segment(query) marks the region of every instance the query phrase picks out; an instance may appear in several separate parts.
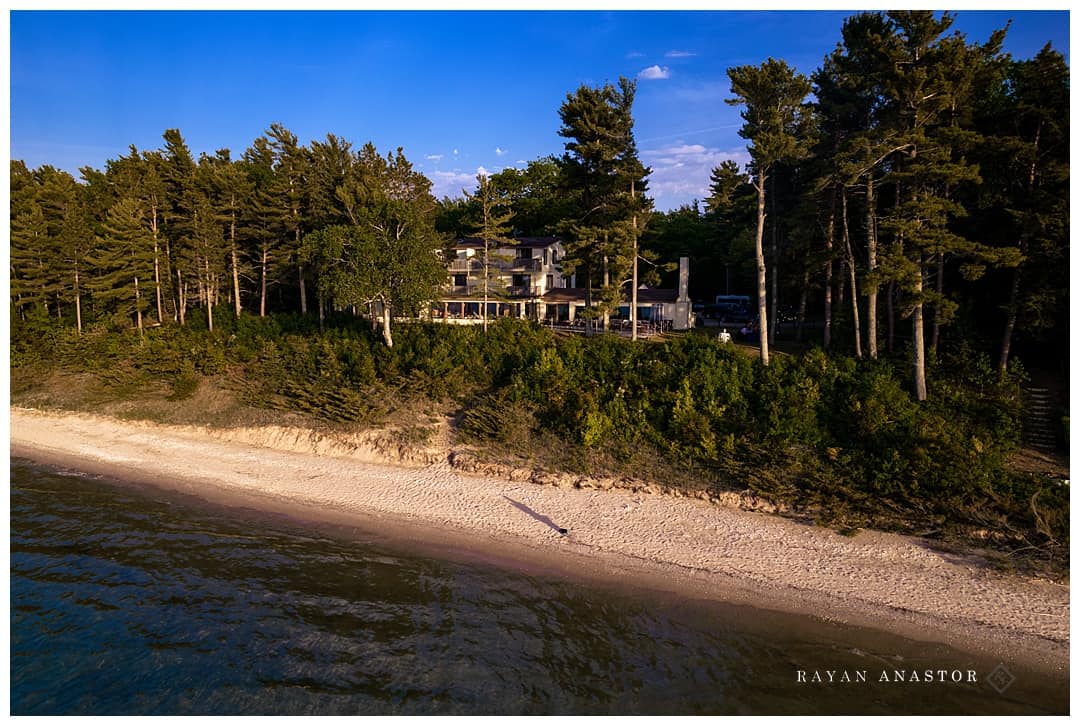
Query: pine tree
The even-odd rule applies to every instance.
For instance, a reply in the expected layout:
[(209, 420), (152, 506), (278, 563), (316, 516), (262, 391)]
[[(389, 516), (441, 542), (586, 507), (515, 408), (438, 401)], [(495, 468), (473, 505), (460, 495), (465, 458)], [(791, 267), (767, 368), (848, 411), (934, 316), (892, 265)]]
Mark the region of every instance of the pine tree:
[(1054, 328), (1068, 330), (1067, 301), (1069, 258), (1069, 139), (1070, 106), (1069, 69), (1063, 56), (1047, 45), (1032, 60), (1012, 62), (997, 94), (988, 94), (979, 120), (991, 138), (984, 146), (983, 166), (992, 165), (985, 185), (988, 194), (979, 207), (981, 218), (988, 220), (985, 228), (979, 230), (983, 236), (1000, 238), (1000, 245), (1017, 250), (1021, 261), (1012, 271), (1007, 285), (1008, 297), (1002, 306), (1005, 316), (997, 365), (1003, 375), (1008, 370), (1013, 339), (1019, 329), (1035, 339)]
[(306, 152), (298, 143), (297, 136), (280, 124), (274, 122), (266, 132), (275, 159), (274, 174), (274, 192), (278, 197), (275, 206), (283, 210), (284, 216), (281, 222), (288, 236), (283, 241), (283, 249), (287, 250), (288, 259), (295, 263), (299, 289), (301, 314), (307, 314), (306, 276), (299, 254), (305, 227), (306, 201), (305, 192), (310, 161)]
[(915, 399), (922, 401), (927, 399), (924, 311), (927, 304), (933, 305), (939, 319), (955, 310), (955, 304), (927, 285), (928, 269), (936, 264), (941, 275), (946, 255), (966, 259), (960, 270), (968, 279), (980, 276), (987, 265), (1015, 265), (1007, 250), (994, 249), (956, 233), (954, 221), (965, 217), (968, 211), (956, 200), (957, 187), (980, 183), (978, 169), (964, 153), (973, 140), (954, 122), (957, 110), (967, 99), (962, 95), (967, 73), (996, 54), (1002, 37), (996, 35), (985, 48), (967, 48), (961, 35), (941, 41), (941, 35), (950, 27), (954, 17), (946, 13), (939, 18), (929, 11), (889, 12), (889, 18), (899, 39), (892, 73), (885, 83), (895, 110), (894, 121), (903, 150), (885, 180), (896, 185), (898, 202), (881, 226), (895, 236), (883, 262), (884, 273), (905, 293), (904, 314), (912, 319), (912, 361)]
[(229, 243), (226, 237), (227, 226), (236, 231), (228, 212), (228, 203), (219, 196), (224, 191), (219, 185), (219, 170), (222, 160), (203, 154), (196, 171), (196, 187), (192, 198), (194, 217), (189, 249), (201, 300), (206, 310), (208, 327), (213, 332), (213, 311), (218, 302), (222, 280), (226, 274)]
[(488, 307), (489, 297), (493, 294), (498, 299), (505, 298), (502, 288), (499, 267), (492, 267), (501, 261), (495, 250), (501, 245), (512, 244), (509, 234), (511, 230), (509, 223), (513, 216), (513, 212), (486, 174), (480, 173), (477, 177), (477, 189), (475, 194), (466, 193), (466, 198), (476, 203), (478, 211), (478, 218), (475, 223), (475, 233), (480, 239), (482, 244), (483, 290), (483, 305), (482, 312), (483, 330), (486, 335), (488, 324)]
[(40, 200), (40, 174), (30, 172), (22, 161), (11, 161), (10, 220), (10, 290), (13, 308), (21, 315), (36, 307), (45, 315), (49, 314), (50, 300), (58, 284), (55, 266), (56, 255), (52, 249), (54, 238), (50, 237), (48, 226)]
[(728, 104), (745, 106), (742, 115), (745, 123), (738, 133), (752, 143), (749, 147), (758, 198), (757, 231), (755, 241), (755, 251), (758, 274), (758, 312), (760, 355), (763, 364), (768, 365), (769, 351), (767, 334), (768, 320), (766, 305), (766, 269), (762, 243), (765, 223), (766, 184), (772, 167), (780, 161), (797, 159), (806, 154), (802, 141), (804, 118), (803, 101), (811, 89), (809, 81), (782, 62), (771, 58), (760, 66), (740, 66), (727, 70), (735, 98), (727, 100)]
[(145, 210), (140, 200), (132, 197), (123, 197), (110, 207), (93, 251), (86, 258), (93, 272), (90, 288), (96, 305), (103, 309), (111, 310), (117, 318), (127, 320), (134, 316), (137, 329), (142, 336), (144, 328), (144, 316), (152, 305), (147, 290), (147, 281), (152, 279), (154, 264), (154, 240), (147, 223)]
[(171, 128), (164, 133), (165, 147), (160, 154), (161, 166), (160, 175), (165, 192), (165, 206), (163, 210), (163, 222), (168, 272), (173, 293), (172, 307), (176, 310), (178, 322), (183, 326), (186, 322), (186, 314), (192, 283), (197, 280), (198, 268), (192, 247), (195, 230), (197, 192), (195, 175), (196, 164), (179, 130)]
[[(635, 82), (620, 77), (617, 87), (609, 83), (598, 89), (582, 85), (573, 95), (569, 93), (559, 112), (563, 124), (558, 133), (567, 139), (562, 165), (565, 188), (579, 195), (579, 205), (560, 226), (567, 240), (567, 257), (563, 260), (564, 272), (582, 271), (585, 276), (588, 313), (605, 317), (620, 300), (623, 276), (630, 273), (637, 258), (635, 246), (640, 229), (635, 226), (635, 215), (644, 216), (650, 204), (645, 195), (648, 171), (639, 161), (633, 134), (632, 106), (636, 90)], [(596, 278), (601, 280), (599, 309), (594, 311), (593, 289)]]
[(209, 188), (209, 196), (213, 202), (219, 223), (223, 225), (228, 269), (231, 283), (231, 296), (236, 317), (240, 317), (242, 309), (241, 271), (242, 261), (241, 250), (242, 218), (253, 193), (253, 184), (241, 165), (232, 161), (228, 150), (219, 150), (215, 157), (208, 159), (207, 181)]
[(243, 155), (244, 168), (252, 191), (246, 214), (242, 218), (242, 225), (245, 230), (244, 236), (254, 241), (253, 264), (258, 271), (259, 303), (259, 315), (264, 318), (267, 313), (267, 303), (270, 286), (277, 283), (284, 259), (283, 245), (287, 235), (285, 223), (288, 218), (287, 208), (279, 193), (279, 181), (274, 169), (275, 161), (274, 153), (267, 137), (259, 137)]

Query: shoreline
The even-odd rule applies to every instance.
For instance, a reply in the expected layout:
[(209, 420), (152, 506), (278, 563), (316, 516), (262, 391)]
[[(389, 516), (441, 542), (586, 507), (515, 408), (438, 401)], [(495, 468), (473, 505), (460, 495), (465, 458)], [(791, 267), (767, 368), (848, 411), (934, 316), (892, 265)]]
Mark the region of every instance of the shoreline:
[(222, 430), (126, 421), (79, 413), (10, 409), (10, 454), (53, 466), (181, 492), (212, 502), (305, 522), (357, 529), (431, 556), (478, 561), (531, 574), (606, 584), (811, 617), (830, 624), (872, 629), (923, 642), (937, 642), (977, 656), (998, 658), (1045, 673), (1069, 673), (1069, 587), (1065, 585), (994, 572), (973, 556), (939, 552), (917, 538), (867, 531), (850, 538), (812, 525), (699, 500), (617, 489), (558, 488), (526, 481), (463, 473), (436, 457), (410, 465), (389, 462), (386, 455), (355, 444), (338, 444), (309, 432), (277, 428)]

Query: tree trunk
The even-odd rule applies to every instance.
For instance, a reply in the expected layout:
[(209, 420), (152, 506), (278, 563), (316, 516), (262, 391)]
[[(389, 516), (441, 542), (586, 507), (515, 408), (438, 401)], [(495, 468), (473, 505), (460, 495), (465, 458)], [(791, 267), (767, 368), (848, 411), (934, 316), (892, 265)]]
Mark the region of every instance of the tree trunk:
[(213, 333), (213, 306), (214, 302), (213, 297), (213, 279), (209, 269), (209, 261), (207, 257), (204, 257), (204, 269), (206, 276), (206, 303), (208, 326), (209, 332)]
[(771, 225), (771, 256), (773, 271), (771, 278), (771, 307), (769, 311), (768, 344), (773, 345), (775, 341), (778, 311), (778, 275), (779, 267), (777, 217), (775, 213), (776, 199), (775, 189), (770, 198), (772, 220)]
[(848, 270), (850, 278), (855, 350), (857, 358), (862, 359), (861, 333), (855, 263), (847, 222), (846, 197), (845, 195), (843, 214), (843, 237)]
[(303, 265), (298, 266), (299, 274), (300, 301), (301, 303), (301, 313), (305, 315), (307, 314), (307, 300)]
[(833, 275), (833, 243), (835, 232), (835, 213), (836, 187), (835, 183), (832, 187), (826, 237), (826, 248), (827, 258), (825, 272), (824, 305), (823, 340), (823, 345), (827, 350), (831, 344), (832, 322), (832, 297)]
[[(586, 270), (586, 309), (591, 315), (585, 319), (585, 333), (587, 337), (593, 333), (592, 326), (593, 319), (591, 316), (593, 304), (592, 303), (592, 281), (591, 276), (592, 272), (591, 265), (587, 265)], [(573, 310), (574, 305), (571, 303), (571, 310)]]
[(867, 174), (867, 207), (866, 216), (868, 265), (869, 279), (867, 293), (868, 300), (867, 319), (867, 340), (868, 354), (871, 359), (876, 359), (878, 355), (877, 336), (877, 310), (878, 284), (874, 277), (877, 266), (877, 250), (876, 217), (873, 173), (871, 169)]
[(137, 326), (141, 340), (142, 339), (144, 330), (141, 309), (141, 297), (138, 276), (134, 277), (135, 307)]
[(233, 292), (235, 311), (237, 319), (241, 316), (242, 309), (239, 278), (236, 233), (236, 220), (234, 211), (230, 223), (231, 259), (232, 264)]
[(925, 372), (925, 346), (923, 324), (923, 304), (920, 299), (923, 288), (923, 262), (921, 257), (918, 264), (919, 269), (915, 285), (914, 293), (917, 299), (912, 317), (913, 321), (913, 358), (914, 390), (916, 400), (921, 402), (927, 400), (927, 392)]
[(848, 221), (848, 212), (846, 190), (841, 189), (841, 228), (845, 249), (850, 264), (848, 264), (851, 284), (851, 298), (853, 313), (856, 358), (862, 358), (859, 324), (858, 305), (854, 260), (851, 251), (851, 242)]
[(266, 317), (266, 312), (267, 290), (268, 258), (268, 249), (264, 243), (261, 251), (260, 266), (261, 289), (260, 294), (260, 317)]
[[(608, 255), (603, 255), (603, 287), (607, 295), (610, 288), (610, 276)], [(610, 322), (610, 311), (608, 305), (605, 303), (602, 321), (603, 329), (605, 332), (609, 330)], [(605, 247), (607, 246), (605, 238)]]
[(939, 336), (941, 324), (941, 318), (940, 309), (943, 298), (944, 258), (944, 252), (939, 252), (937, 256), (937, 265), (935, 285), (935, 289), (938, 297), (934, 305), (934, 311), (930, 345), (930, 349), (936, 353), (938, 348)]
[(163, 325), (163, 309), (161, 285), (159, 258), (158, 226), (157, 217), (157, 208), (154, 204), (151, 209), (151, 229), (153, 234), (154, 254), (154, 275), (157, 317), (157, 321), (159, 325)]
[(765, 217), (765, 173), (762, 169), (758, 175), (757, 189), (758, 193), (757, 224), (755, 240), (755, 251), (757, 270), (758, 315), (758, 330), (760, 357), (762, 364), (767, 366), (769, 362), (769, 348), (767, 332), (766, 269), (763, 248), (763, 237)]
[(810, 282), (810, 269), (806, 268), (804, 271), (796, 322), (795, 339), (797, 342), (801, 342), (802, 336), (802, 330), (804, 321)]
[(1002, 342), (999, 363), (999, 372), (1003, 377), (1007, 372), (1012, 338), (1017, 318), (1019, 290), (1020, 286), (1021, 269), (1018, 265), (1014, 270), (1007, 310), (1006, 322)]
[[(171, 247), (167, 235), (165, 238), (165, 247), (166, 271), (170, 288), (169, 292), (170, 302), (173, 306), (173, 318), (174, 322), (181, 322), (179, 298), (179, 290), (173, 290), (171, 280), (174, 267), (171, 252)], [(180, 273), (177, 269), (177, 276), (179, 281)]]
[(382, 305), (382, 329), (384, 341), (389, 349), (393, 347), (393, 341), (391, 331), (391, 309), (389, 304), (384, 302)]
[(81, 336), (82, 329), (81, 308), (81, 296), (79, 272), (77, 263), (74, 269), (74, 300), (76, 312), (77, 326), (77, 334)]
[(177, 270), (177, 280), (178, 278), (177, 289), (178, 302), (177, 311), (180, 325), (185, 326), (186, 298), (186, 287), (182, 279), (182, 274), (180, 270)]
[(483, 261), (484, 273), (483, 301), (482, 318), (483, 333), (486, 335), (488, 327), (488, 304), (489, 282), (489, 267), (488, 244), (487, 240), (484, 240), (484, 257)]

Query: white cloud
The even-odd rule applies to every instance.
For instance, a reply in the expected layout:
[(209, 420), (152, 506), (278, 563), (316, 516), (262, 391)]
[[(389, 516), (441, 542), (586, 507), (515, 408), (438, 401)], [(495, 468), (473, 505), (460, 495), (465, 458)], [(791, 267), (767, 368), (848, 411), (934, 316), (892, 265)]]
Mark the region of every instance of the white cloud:
[(653, 65), (642, 70), (638, 75), (638, 79), (651, 80), (655, 80), (666, 79), (670, 77), (670, 69), (667, 67), (662, 67), (658, 65)]
[(697, 55), (697, 54), (693, 52), (676, 50), (672, 50), (665, 53), (665, 58), (680, 58), (693, 57)]
[(475, 190), (477, 173), (486, 172), (483, 167), (479, 167), (476, 172), (470, 173), (455, 169), (451, 171), (435, 171), (425, 174), (432, 181), (432, 194), (437, 200), (444, 197), (459, 198), (463, 197), (463, 189)]
[(743, 169), (749, 161), (749, 155), (745, 148), (724, 150), (703, 145), (680, 143), (641, 151), (642, 162), (653, 169), (648, 181), (649, 194), (656, 200), (657, 209), (672, 209), (696, 199), (703, 200), (709, 195), (709, 187), (712, 170), (726, 160), (735, 160)]
[(430, 155), (425, 155), (425, 159), (437, 162), (443, 158), (443, 154), (434, 154)]
[(459, 155), (459, 151), (456, 147), (452, 152), (454, 156), (458, 156)]
[(515, 164), (519, 164), (526, 165), (529, 163), (525, 160), (521, 159), (515, 161)]
[(498, 156), (502, 156), (509, 152), (499, 147), (495, 147), (495, 154)]
[(632, 59), (642, 57), (644, 57), (644, 53), (636, 51), (632, 51), (626, 54), (626, 59)]

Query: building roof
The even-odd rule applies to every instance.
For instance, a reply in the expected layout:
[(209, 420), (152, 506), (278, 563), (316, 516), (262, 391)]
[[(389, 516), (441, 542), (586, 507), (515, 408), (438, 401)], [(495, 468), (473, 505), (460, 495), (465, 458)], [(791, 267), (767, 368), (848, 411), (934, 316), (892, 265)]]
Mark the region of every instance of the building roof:
[[(558, 303), (584, 303), (586, 299), (586, 288), (556, 288), (547, 292), (542, 298), (545, 303), (553, 304)], [(668, 289), (639, 287), (638, 292), (638, 304), (673, 303), (678, 300), (678, 291), (674, 289)], [(627, 303), (631, 301), (629, 291), (623, 291), (623, 301)]]
[[(558, 238), (553, 236), (547, 236), (545, 237), (526, 237), (512, 238), (512, 244), (507, 245), (503, 244), (497, 245), (501, 247), (514, 248), (546, 248), (562, 241)], [(479, 237), (469, 237), (455, 240), (453, 244), (453, 249), (483, 248), (483, 239)]]

